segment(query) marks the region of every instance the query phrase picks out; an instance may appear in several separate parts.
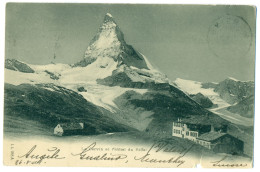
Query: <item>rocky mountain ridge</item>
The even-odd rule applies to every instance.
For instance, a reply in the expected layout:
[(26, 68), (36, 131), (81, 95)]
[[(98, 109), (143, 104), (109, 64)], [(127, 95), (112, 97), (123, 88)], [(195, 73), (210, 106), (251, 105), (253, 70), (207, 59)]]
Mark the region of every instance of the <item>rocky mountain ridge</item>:
[(254, 82), (252, 81), (240, 81), (236, 79), (230, 77), (214, 85), (212, 83), (211, 86), (208, 86), (207, 83), (202, 85), (203, 88), (214, 88), (214, 91), (218, 93), (222, 99), (231, 104), (237, 103), (250, 96), (254, 95)]
[[(218, 112), (219, 114), (220, 110), (224, 115), (229, 115), (234, 114), (231, 119), (240, 114), (242, 117), (251, 118), (251, 120), (254, 115), (254, 81), (240, 81), (236, 79), (230, 77), (218, 83), (203, 83), (195, 81), (186, 80), (180, 79), (175, 80), (176, 87), (177, 86), (188, 94), (192, 97), (196, 94), (201, 94), (200, 99), (194, 100), (199, 103), (205, 98), (202, 97), (207, 97), (214, 105), (206, 107), (211, 110), (211, 111)], [(250, 124), (253, 125), (253, 120)], [(240, 122), (243, 123), (243, 121)]]
[[(73, 65), (75, 66), (79, 66), (84, 67), (94, 62), (98, 59), (101, 59), (106, 60), (106, 58), (111, 58), (119, 65), (125, 64), (127, 66), (131, 66), (142, 69), (148, 69), (147, 65), (144, 59), (141, 54), (134, 50), (132, 46), (127, 44), (124, 39), (124, 35), (114, 20), (111, 14), (107, 13), (105, 16), (103, 23), (99, 29), (98, 32), (91, 41), (85, 53), (84, 59)], [(99, 66), (104, 68), (108, 65), (107, 64), (105, 64), (107, 65)]]

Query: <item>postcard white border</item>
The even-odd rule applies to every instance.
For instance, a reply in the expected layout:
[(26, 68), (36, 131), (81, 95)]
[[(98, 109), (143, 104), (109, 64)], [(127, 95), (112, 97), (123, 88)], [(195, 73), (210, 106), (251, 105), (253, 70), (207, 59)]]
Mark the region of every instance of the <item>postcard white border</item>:
[[(107, 172), (120, 172), (122, 171), (127, 172), (134, 171), (138, 172), (145, 171), (154, 172), (158, 170), (168, 172), (175, 170), (186, 171), (199, 171), (210, 170), (208, 169), (202, 169), (198, 167), (197, 169), (159, 169), (145, 168), (147, 169), (139, 168), (102, 168), (70, 167), (11, 167), (3, 166), (3, 117), (3, 102), (4, 64), (4, 59), (5, 27), (5, 4), (8, 2), (26, 2), (59, 3), (128, 3), (151, 4), (208, 4), (215, 5), (213, 4), (234, 5), (253, 5), (259, 8), (260, 4), (259, 0), (202, 0), (138, 0), (107, 0), (109, 1), (101, 0), (79, 0), (75, 1), (69, 0), (56, 0), (52, 1), (48, 0), (47, 1), (39, 0), (1, 0), (0, 3), (0, 84), (0, 110), (2, 121), (1, 119), (0, 130), (1, 128), (0, 137), (1, 141), (0, 143), (1, 147), (0, 152), (1, 153), (0, 160), (0, 167), (1, 171), (16, 171), (18, 170), (22, 172), (28, 171), (29, 172), (34, 171), (45, 172), (51, 170), (62, 170), (63, 172), (67, 172), (72, 170), (83, 171), (99, 171), (103, 170)], [(259, 70), (260, 65), (259, 62), (259, 49), (260, 51), (259, 44), (259, 26), (257, 25), (256, 36), (256, 68), (255, 79), (256, 89), (255, 93), (256, 97), (255, 102), (255, 134), (254, 141), (255, 139), (254, 148), (254, 154), (255, 152), (254, 161), (254, 169), (246, 169), (246, 171), (260, 171), (260, 150), (260, 137), (258, 132), (260, 132), (259, 112), (259, 96), (260, 98), (259, 89), (260, 89), (259, 84), (260, 77)], [(218, 171), (221, 169), (211, 169), (213, 171)], [(232, 169), (224, 169), (224, 171), (229, 171)], [(260, 22), (257, 16), (257, 24)], [(237, 171), (240, 169), (235, 169), (231, 171)]]

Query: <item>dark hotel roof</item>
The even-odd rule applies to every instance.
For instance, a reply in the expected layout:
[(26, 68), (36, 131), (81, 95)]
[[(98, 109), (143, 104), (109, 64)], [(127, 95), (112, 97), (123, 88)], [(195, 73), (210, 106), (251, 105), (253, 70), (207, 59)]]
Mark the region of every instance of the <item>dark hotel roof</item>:
[(60, 123), (59, 125), (61, 126), (63, 130), (74, 130), (83, 129), (81, 125), (78, 123)]
[(181, 119), (181, 123), (191, 124), (200, 125), (213, 125), (215, 127), (221, 127), (222, 125), (226, 125), (228, 124), (227, 121), (221, 118), (216, 116), (217, 115), (210, 114), (212, 115), (204, 116), (206, 115), (198, 116), (189, 116), (191, 117)]
[(227, 134), (227, 133), (212, 132), (207, 133), (201, 135), (201, 136), (196, 139), (200, 140), (209, 141), (213, 141)]

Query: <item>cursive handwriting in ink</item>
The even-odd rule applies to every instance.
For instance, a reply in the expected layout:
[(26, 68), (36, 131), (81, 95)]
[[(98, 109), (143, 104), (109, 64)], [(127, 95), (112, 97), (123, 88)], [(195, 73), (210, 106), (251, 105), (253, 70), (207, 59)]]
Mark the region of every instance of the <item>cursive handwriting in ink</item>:
[(213, 165), (213, 167), (231, 167), (229, 168), (236, 167), (245, 167), (248, 165), (245, 163), (239, 163), (241, 164), (237, 163), (225, 163), (224, 160), (226, 160), (227, 156), (224, 156), (224, 157), (217, 161), (211, 162)]
[[(38, 145), (34, 145), (29, 151), (22, 155), (18, 155), (19, 160), (16, 161), (16, 165), (23, 164), (40, 164), (44, 161), (42, 160), (51, 159), (64, 159), (66, 158), (59, 155), (60, 151), (60, 149), (56, 147), (53, 147), (49, 149), (46, 150), (48, 151), (42, 154), (36, 153), (35, 154), (37, 146)], [(22, 161), (25, 159), (27, 161)]]
[(79, 160), (91, 160), (98, 161), (102, 160), (107, 161), (105, 160), (112, 161), (116, 161), (124, 159), (128, 158), (127, 157), (127, 155), (123, 154), (115, 154), (109, 153), (111, 154), (106, 153), (95, 155), (91, 154), (92, 152), (90, 151), (94, 150), (95, 146), (96, 146), (96, 142), (95, 142), (91, 144), (85, 148), (84, 147), (80, 153), (76, 153), (76, 154), (71, 153), (72, 156), (77, 156), (81, 159)]
[[(185, 163), (185, 160), (181, 159), (193, 148), (194, 144), (192, 145), (188, 148), (179, 148), (175, 146), (171, 146), (167, 143), (160, 142), (158, 143), (154, 143), (146, 153), (146, 154), (140, 157), (135, 156), (134, 159), (141, 162), (152, 163), (168, 163), (177, 164), (177, 168), (178, 167)], [(178, 155), (173, 157), (173, 156), (168, 159), (163, 159), (153, 158), (152, 156), (159, 152), (166, 152), (175, 153)]]

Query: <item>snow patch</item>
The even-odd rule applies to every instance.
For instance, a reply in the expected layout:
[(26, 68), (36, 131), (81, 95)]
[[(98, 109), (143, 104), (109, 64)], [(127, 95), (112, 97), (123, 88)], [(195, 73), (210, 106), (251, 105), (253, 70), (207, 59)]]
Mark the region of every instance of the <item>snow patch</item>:
[[(150, 70), (144, 69), (139, 69), (133, 66), (130, 66), (130, 68), (134, 70), (134, 71), (138, 73), (139, 77), (143, 78), (144, 79), (143, 83), (146, 80), (151, 80), (155, 82), (156, 83), (168, 83), (169, 81), (169, 80), (166, 75), (157, 70), (153, 68), (152, 67), (148, 61), (147, 59), (146, 61), (147, 65), (149, 69)], [(146, 75), (148, 76), (145, 76)]]
[(106, 15), (112, 18), (113, 17), (110, 13), (106, 13)]
[(228, 77), (229, 79), (237, 82), (238, 81), (240, 81), (232, 77)]
[[(99, 34), (99, 39), (92, 45), (97, 47), (94, 48), (100, 49), (104, 49), (102, 50), (118, 46), (120, 46), (120, 42), (118, 40), (115, 32), (113, 31), (109, 31), (111, 32), (101, 32), (100, 36)], [(114, 23), (112, 26), (116, 26)]]
[(53, 89), (48, 87), (41, 87), (47, 90), (52, 91), (52, 92), (56, 90)]
[(200, 93), (206, 96), (218, 95), (219, 94), (215, 93), (213, 88), (209, 88), (209, 89), (202, 88), (202, 86), (201, 82), (194, 81), (181, 79), (179, 78), (178, 77), (175, 81), (175, 82), (179, 88), (181, 88), (183, 91), (188, 93), (189, 94), (195, 94)]
[(119, 108), (117, 106), (114, 102), (115, 99), (123, 94), (127, 91), (133, 90), (141, 94), (143, 94), (148, 91), (146, 90), (148, 89), (137, 89), (123, 88), (118, 86), (112, 87), (105, 86), (99, 85), (86, 85), (88, 92), (80, 93), (85, 99), (90, 101), (96, 105), (104, 108), (112, 112), (116, 112), (114, 111)]
[(49, 83), (59, 84), (58, 83), (58, 82), (54, 80), (53, 80), (45, 73), (25, 73), (17, 71), (9, 70), (10, 69), (5, 69), (5, 83), (8, 83), (14, 85), (19, 85), (24, 83), (31, 84)]
[[(149, 90), (145, 89), (140, 89), (124, 88), (117, 86), (111, 87), (103, 85), (100, 85), (95, 82), (83, 82), (81, 83), (76, 83), (66, 84), (66, 88), (73, 90), (77, 92), (83, 96), (87, 101), (91, 102), (96, 105), (104, 108), (114, 113), (118, 108), (116, 104), (114, 102), (115, 99), (126, 92), (132, 90), (137, 92), (138, 93), (143, 94), (147, 92)], [(83, 86), (87, 91), (88, 92), (78, 92), (77, 89), (79, 86)]]
[(139, 52), (142, 56), (144, 59), (146, 63), (148, 68), (151, 70), (156, 70), (156, 71), (158, 70), (154, 68), (151, 64), (146, 57), (147, 56), (145, 56), (141, 53)]
[[(112, 75), (112, 71), (116, 70), (117, 64), (112, 58), (106, 57), (102, 57), (104, 58), (99, 58), (93, 63), (85, 67), (75, 67), (62, 72), (61, 73), (60, 81), (62, 85), (70, 84), (74, 83), (74, 84), (87, 82), (88, 81), (96, 81), (96, 79), (102, 79)], [(101, 66), (105, 66), (105, 68), (99, 67)]]
[(30, 66), (36, 73), (39, 72), (37, 73), (41, 72), (44, 72), (46, 70), (53, 73), (60, 73), (60, 72), (73, 68), (69, 65), (67, 64), (63, 64), (57, 63), (59, 64), (55, 64), (39, 65), (33, 65), (31, 64), (27, 66)]

